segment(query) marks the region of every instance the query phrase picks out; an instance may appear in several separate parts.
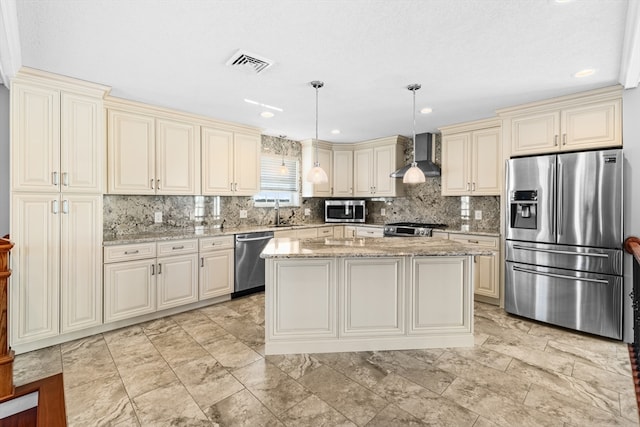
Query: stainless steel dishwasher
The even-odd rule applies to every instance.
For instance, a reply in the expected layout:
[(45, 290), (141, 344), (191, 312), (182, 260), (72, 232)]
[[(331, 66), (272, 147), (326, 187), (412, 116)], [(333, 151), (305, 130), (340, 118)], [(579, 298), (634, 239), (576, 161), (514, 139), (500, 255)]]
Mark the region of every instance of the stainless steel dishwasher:
[(234, 291), (232, 298), (238, 297), (264, 290), (265, 284), (265, 264), (264, 259), (260, 258), (260, 254), (274, 234), (272, 231), (262, 232), (240, 234), (235, 235), (235, 276)]

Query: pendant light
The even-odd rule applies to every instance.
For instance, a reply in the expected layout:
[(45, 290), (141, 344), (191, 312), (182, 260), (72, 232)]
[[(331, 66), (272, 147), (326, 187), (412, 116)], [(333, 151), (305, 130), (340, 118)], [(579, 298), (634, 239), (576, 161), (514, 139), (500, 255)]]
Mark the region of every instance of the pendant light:
[(320, 166), (318, 158), (318, 89), (324, 86), (324, 83), (320, 81), (310, 81), (311, 86), (315, 88), (316, 92), (316, 111), (315, 134), (315, 159), (314, 166), (308, 173), (306, 179), (310, 182), (317, 184), (328, 183), (328, 177), (326, 173)]
[(281, 147), (282, 161), (281, 165), (279, 169), (279, 174), (283, 176), (287, 176), (289, 172), (287, 167), (285, 164), (284, 157), (285, 153), (284, 142), (283, 137), (284, 139), (284, 135), (282, 135), (281, 137), (280, 135), (281, 141)]
[(405, 173), (403, 179), (403, 183), (408, 184), (412, 184), (423, 183), (426, 181), (425, 176), (422, 170), (417, 167), (416, 156), (416, 133), (415, 129), (416, 125), (416, 118), (415, 95), (415, 91), (421, 88), (421, 84), (412, 84), (407, 86), (408, 90), (412, 91), (413, 95), (413, 152), (414, 160), (411, 165), (411, 166)]

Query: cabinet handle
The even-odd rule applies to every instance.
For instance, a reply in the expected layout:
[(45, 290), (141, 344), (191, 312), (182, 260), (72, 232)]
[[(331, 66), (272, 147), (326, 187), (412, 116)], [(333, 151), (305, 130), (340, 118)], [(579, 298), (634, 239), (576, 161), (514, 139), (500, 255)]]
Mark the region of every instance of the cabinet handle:
[(173, 245), (172, 250), (177, 250), (184, 249), (184, 245), (179, 245), (181, 246), (174, 246)]
[(566, 145), (567, 143), (567, 136), (565, 132), (563, 135), (563, 145)]
[(58, 173), (57, 171), (52, 173), (52, 177), (53, 185), (57, 186), (59, 184), (58, 179)]
[(234, 191), (238, 191), (237, 188), (238, 184), (236, 181), (234, 184)]
[(554, 135), (554, 146), (558, 146), (558, 135)]
[(52, 212), (53, 214), (57, 214), (59, 213), (59, 209), (58, 200), (53, 200), (52, 203)]
[(159, 190), (160, 190), (160, 179), (155, 180), (157, 181), (156, 189)]
[(151, 189), (154, 189), (154, 179), (151, 179), (150, 181), (150, 185)]
[(63, 172), (62, 175), (62, 180), (63, 186), (67, 187), (69, 186), (68, 181), (68, 172)]
[(62, 205), (62, 212), (63, 214), (67, 214), (69, 213), (69, 209), (68, 207), (69, 203), (68, 200), (63, 200)]
[(160, 263), (158, 263), (158, 275), (162, 274), (162, 264)]
[(155, 275), (155, 264), (152, 264), (151, 267), (151, 274), (152, 276)]
[(468, 240), (469, 243), (478, 244), (479, 244), (479, 241), (477, 240)]
[(474, 255), (473, 258), (473, 262), (476, 263), (477, 263), (477, 256)]
[(475, 191), (476, 189), (476, 184), (474, 181), (472, 184), (472, 191)]
[(204, 257), (201, 257), (201, 262), (200, 264), (202, 264), (199, 266), (204, 267)]
[(466, 191), (469, 191), (470, 189), (470, 184), (471, 183), (467, 182), (466, 187)]
[(124, 254), (126, 255), (130, 255), (139, 253), (139, 250), (134, 250), (132, 251), (125, 251)]

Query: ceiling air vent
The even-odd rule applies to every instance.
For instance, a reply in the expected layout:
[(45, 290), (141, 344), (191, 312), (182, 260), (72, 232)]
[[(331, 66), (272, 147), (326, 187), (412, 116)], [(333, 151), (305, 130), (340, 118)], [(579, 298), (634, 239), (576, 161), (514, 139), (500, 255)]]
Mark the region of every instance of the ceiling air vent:
[(251, 70), (257, 74), (263, 71), (273, 65), (272, 61), (254, 54), (245, 51), (239, 50), (227, 61), (226, 65), (239, 68)]

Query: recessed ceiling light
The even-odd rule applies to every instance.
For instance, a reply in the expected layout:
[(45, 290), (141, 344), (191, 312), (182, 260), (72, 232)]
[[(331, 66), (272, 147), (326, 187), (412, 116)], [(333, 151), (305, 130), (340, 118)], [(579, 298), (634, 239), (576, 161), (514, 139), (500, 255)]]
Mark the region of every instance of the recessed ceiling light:
[(432, 108), (426, 107), (425, 107), (420, 110), (421, 115), (422, 114), (428, 114), (432, 112), (433, 111)]
[(272, 112), (268, 111), (263, 111), (263, 112), (259, 114), (264, 118), (270, 118), (274, 117), (274, 114)]
[(279, 112), (283, 112), (283, 109), (278, 107), (272, 106), (268, 104), (260, 103), (260, 102), (248, 99), (245, 98), (244, 101), (251, 104), (260, 106), (266, 108), (274, 110)]
[(590, 69), (584, 69), (579, 71), (574, 74), (574, 77), (579, 78), (587, 77), (592, 75), (595, 74), (596, 70), (594, 69), (588, 68)]
[(333, 129), (332, 131), (331, 129), (331, 133), (335, 135), (339, 134), (342, 132), (338, 129)]

